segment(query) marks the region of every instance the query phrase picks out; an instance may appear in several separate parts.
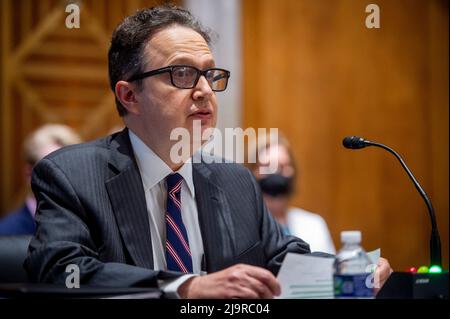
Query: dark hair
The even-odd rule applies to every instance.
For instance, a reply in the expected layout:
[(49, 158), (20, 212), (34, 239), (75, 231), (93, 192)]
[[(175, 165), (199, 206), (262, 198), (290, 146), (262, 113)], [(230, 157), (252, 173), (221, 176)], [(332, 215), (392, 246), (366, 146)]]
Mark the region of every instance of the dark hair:
[[(133, 75), (143, 72), (144, 48), (147, 43), (155, 33), (172, 25), (178, 25), (187, 27), (197, 32), (204, 38), (208, 45), (211, 43), (211, 39), (210, 30), (202, 26), (198, 20), (188, 11), (182, 8), (171, 5), (165, 5), (156, 7), (139, 10), (133, 15), (125, 18), (120, 25), (117, 26), (112, 35), (112, 39), (108, 54), (109, 76), (111, 89), (115, 92), (115, 86), (118, 81), (127, 79)], [(116, 97), (116, 104), (119, 115), (123, 116), (127, 114), (127, 110), (125, 108)], [(137, 82), (139, 86), (141, 82)]]

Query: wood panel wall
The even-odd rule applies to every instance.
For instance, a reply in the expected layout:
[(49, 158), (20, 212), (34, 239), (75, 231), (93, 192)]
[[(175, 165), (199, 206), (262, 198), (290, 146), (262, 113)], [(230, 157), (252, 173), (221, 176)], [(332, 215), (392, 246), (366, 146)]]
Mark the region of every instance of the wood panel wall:
[[(0, 70), (0, 113), (1, 117), (0, 152), (1, 187), (0, 192), (0, 216), (20, 204), (28, 187), (23, 179), (21, 150), (24, 137), (37, 127), (45, 123), (64, 123), (74, 128), (87, 140), (104, 135), (115, 126), (122, 123), (116, 112), (113, 95), (109, 88), (107, 69), (107, 52), (112, 31), (123, 18), (140, 8), (152, 6), (166, 2), (162, 0), (94, 0), (74, 1), (52, 0), (2, 0), (0, 4), (1, 11), (0, 24), (1, 57)], [(78, 3), (81, 8), (79, 29), (66, 29), (65, 21), (69, 13), (64, 12), (68, 3)]]
[[(366, 0), (242, 0), (243, 49), (243, 123), (249, 127), (278, 127), (292, 142), (301, 173), (294, 204), (321, 214), (329, 224), (335, 242), (339, 247), (339, 231), (347, 229), (360, 229), (363, 233), (364, 246), (368, 249), (379, 247), (397, 270), (428, 263), (429, 222), (425, 206), (399, 165), (392, 156), (378, 149), (351, 151), (341, 148), (342, 136), (357, 134), (390, 145), (401, 153), (431, 198), (437, 212), (443, 246), (444, 263), (448, 268), (448, 108), (448, 1), (378, 0), (381, 11), (381, 29), (368, 29), (364, 25)], [(0, 77), (1, 153), (0, 216), (19, 204), (27, 188), (22, 178), (21, 144), (25, 136), (39, 125), (50, 122), (64, 123), (76, 128), (85, 139), (101, 136), (120, 121), (116, 113), (112, 95), (108, 89), (106, 53), (112, 30), (123, 17), (138, 8), (164, 2), (147, 0), (82, 0), (81, 29), (68, 29), (64, 26), (66, 1), (48, 0), (1, 0), (0, 35), (1, 50)]]
[(341, 230), (357, 229), (363, 232), (363, 246), (369, 250), (379, 247), (396, 270), (427, 264), (429, 259), (428, 245), (430, 225), (425, 204), (394, 157), (381, 149), (370, 148), (356, 151), (346, 150), (341, 146), (342, 137), (349, 135), (358, 135), (384, 143), (396, 149), (404, 158), (430, 197), (436, 209), (443, 247), (444, 265), (448, 267), (449, 212), (448, 199), (449, 142), (448, 137), (448, 1), (392, 0), (376, 0), (381, 10), (381, 29), (369, 29), (365, 28), (365, 8), (369, 1), (355, 0), (244, 0), (242, 13), (243, 29), (243, 122), (246, 127), (277, 127), (290, 138), (301, 171), (293, 204), (321, 214), (327, 221), (336, 245), (340, 246), (339, 234)]

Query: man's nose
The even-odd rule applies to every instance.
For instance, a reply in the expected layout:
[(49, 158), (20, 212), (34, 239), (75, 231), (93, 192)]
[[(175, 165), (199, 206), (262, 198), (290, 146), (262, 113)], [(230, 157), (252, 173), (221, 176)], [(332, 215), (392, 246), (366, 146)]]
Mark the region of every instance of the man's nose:
[(213, 92), (211, 87), (209, 83), (204, 75), (201, 75), (195, 88), (194, 87), (194, 92), (193, 94), (194, 100), (208, 99), (212, 96)]

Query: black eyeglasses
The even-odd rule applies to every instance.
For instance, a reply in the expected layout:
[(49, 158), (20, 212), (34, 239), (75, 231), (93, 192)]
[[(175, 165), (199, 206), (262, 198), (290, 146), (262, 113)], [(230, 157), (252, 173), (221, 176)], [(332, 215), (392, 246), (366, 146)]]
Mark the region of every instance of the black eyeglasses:
[(172, 85), (181, 89), (190, 89), (195, 87), (202, 75), (206, 78), (212, 90), (216, 92), (223, 91), (226, 89), (229, 77), (230, 77), (230, 72), (224, 69), (218, 68), (210, 68), (202, 71), (193, 66), (183, 65), (172, 65), (132, 76), (128, 81), (129, 82), (164, 73), (169, 72)]

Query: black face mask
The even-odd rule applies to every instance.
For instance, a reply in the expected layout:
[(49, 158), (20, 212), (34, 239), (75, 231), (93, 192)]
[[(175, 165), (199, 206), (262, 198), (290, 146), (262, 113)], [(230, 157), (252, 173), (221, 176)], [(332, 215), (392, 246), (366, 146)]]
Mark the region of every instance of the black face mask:
[(291, 195), (293, 188), (293, 181), (292, 177), (287, 177), (280, 174), (271, 174), (259, 180), (259, 184), (263, 193), (274, 197), (278, 196), (287, 195)]

